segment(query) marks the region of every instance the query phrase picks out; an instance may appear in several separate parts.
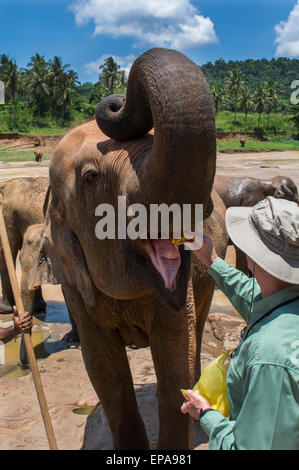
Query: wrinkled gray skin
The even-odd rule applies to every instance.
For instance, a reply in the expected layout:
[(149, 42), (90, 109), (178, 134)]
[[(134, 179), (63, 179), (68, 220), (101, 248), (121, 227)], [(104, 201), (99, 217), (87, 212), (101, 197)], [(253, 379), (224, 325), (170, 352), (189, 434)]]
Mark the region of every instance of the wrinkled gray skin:
[(226, 207), (227, 208), (235, 206), (253, 206), (270, 195), (279, 199), (295, 200), (298, 196), (298, 190), (293, 180), (284, 176), (278, 176), (272, 179), (266, 180), (254, 178), (242, 177), (234, 177), (215, 175), (214, 187), (223, 200)]
[[(85, 366), (107, 416), (116, 449), (147, 449), (149, 444), (144, 425), (138, 409), (125, 346), (134, 344), (140, 347), (150, 346), (157, 377), (158, 388), (157, 393), (160, 423), (158, 449), (186, 449), (192, 447), (192, 425), (190, 417), (182, 414), (179, 408), (184, 400), (179, 389), (192, 387), (200, 374), (200, 350), (202, 333), (215, 286), (205, 274), (205, 268), (182, 246), (177, 248), (168, 240), (96, 239), (95, 226), (99, 219), (95, 215), (95, 208), (102, 203), (112, 204), (117, 212), (117, 196), (127, 196), (128, 204), (141, 203), (148, 207), (154, 203), (203, 204), (205, 232), (213, 238), (219, 256), (224, 257), (228, 240), (224, 222), (225, 206), (217, 194), (213, 194), (214, 210), (211, 197), (216, 161), (216, 134), (214, 108), (207, 84), (198, 66), (178, 52), (164, 49), (153, 49), (142, 55), (133, 65), (129, 79), (127, 97), (113, 95), (101, 103), (97, 112), (97, 121), (103, 133), (94, 122), (86, 123), (71, 131), (60, 141), (51, 160), (50, 171), (51, 195), (41, 241), (40, 252), (31, 274), (30, 286), (46, 283), (60, 283), (69, 309), (78, 328)], [(155, 136), (147, 134), (154, 126)]]
[[(23, 244), (24, 235), (28, 227), (34, 224), (42, 223), (44, 219), (43, 210), (43, 206), (49, 182), (48, 177), (38, 177), (34, 178), (19, 178), (11, 180), (7, 182), (0, 183), (0, 192), (3, 197), (3, 214), (13, 259), (15, 264), (18, 253), (21, 249)], [(0, 304), (0, 313), (12, 313), (12, 307), (15, 303), (10, 283), (3, 252), (2, 245), (0, 239), (0, 273), (2, 286), (3, 298)], [(46, 309), (46, 304), (42, 297), (41, 287), (37, 287), (34, 292), (29, 295), (23, 290), (26, 310), (32, 312)], [(30, 303), (26, 302), (30, 297)]]
[[(214, 188), (221, 197), (225, 204), (226, 208), (240, 206), (246, 207), (255, 205), (260, 201), (269, 196), (272, 196), (279, 199), (286, 199), (292, 201), (299, 201), (298, 192), (296, 185), (292, 179), (284, 176), (278, 176), (268, 180), (245, 177), (233, 177), (216, 175), (214, 181)], [(245, 254), (236, 247), (236, 268), (248, 275), (249, 273)]]

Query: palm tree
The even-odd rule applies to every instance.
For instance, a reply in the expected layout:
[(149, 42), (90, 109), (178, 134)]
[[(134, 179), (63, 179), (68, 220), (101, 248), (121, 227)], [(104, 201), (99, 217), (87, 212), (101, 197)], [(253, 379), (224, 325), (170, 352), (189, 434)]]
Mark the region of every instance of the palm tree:
[(26, 70), (27, 82), (27, 87), (28, 93), (30, 98), (37, 107), (38, 120), (37, 123), (39, 127), (40, 122), (41, 112), (42, 106), (48, 98), (50, 93), (49, 88), (49, 68), (44, 56), (40, 56), (37, 52), (27, 65), (32, 68)]
[(1, 55), (0, 70), (0, 76), (5, 85), (5, 87), (9, 95), (12, 102), (13, 108), (13, 123), (14, 129), (16, 126), (16, 101), (18, 89), (19, 89), (20, 77), (17, 65), (15, 60), (10, 60), (8, 55), (3, 54)]
[(59, 91), (58, 98), (58, 104), (61, 105), (62, 111), (62, 125), (64, 125), (65, 113), (68, 104), (72, 104), (75, 97), (76, 97), (78, 86), (80, 83), (78, 80), (78, 75), (75, 71), (71, 70), (67, 72), (64, 72), (60, 75), (59, 82), (57, 83)]
[(239, 108), (244, 112), (245, 116), (245, 125), (247, 122), (247, 118), (248, 112), (252, 109), (254, 105), (252, 99), (252, 93), (247, 84), (245, 83), (241, 86), (240, 91), (240, 93)]
[(57, 107), (60, 95), (60, 82), (63, 81), (63, 77), (66, 72), (66, 69), (71, 66), (68, 64), (63, 65), (61, 57), (55, 56), (49, 63), (49, 71), (50, 69), (49, 78), (49, 89), (50, 87), (52, 97), (54, 112), (55, 116), (57, 113)]
[(36, 53), (35, 55), (31, 57), (30, 61), (27, 65), (27, 67), (29, 67), (34, 70), (37, 68), (44, 67), (48, 66), (44, 56), (39, 55), (41, 54)]
[(31, 71), (28, 86), (28, 90), (32, 100), (37, 105), (38, 119), (38, 126), (40, 125), (41, 109), (43, 101), (49, 96), (49, 89), (47, 79), (48, 77), (40, 71)]
[(237, 103), (238, 97), (240, 90), (244, 83), (242, 71), (237, 67), (236, 68), (229, 72), (228, 79), (227, 77), (226, 83), (227, 91), (230, 96), (233, 96), (234, 102), (235, 117), (234, 120), (236, 123)]
[(221, 83), (217, 82), (211, 87), (211, 93), (214, 100), (215, 110), (216, 115), (218, 114), (219, 110), (219, 105), (223, 103), (225, 100), (225, 91)]
[(106, 87), (107, 87), (111, 94), (115, 93), (114, 92), (115, 85), (120, 83), (120, 82), (123, 77), (120, 67), (114, 60), (113, 57), (109, 57), (105, 60), (104, 64), (99, 67), (99, 69), (103, 71), (99, 74), (99, 81)]
[(279, 98), (280, 89), (280, 85), (271, 80), (270, 80), (266, 82), (265, 83), (266, 97), (265, 106), (265, 110), (268, 116), (267, 125), (267, 129), (269, 129), (270, 125), (270, 114), (273, 110)]
[(295, 136), (296, 140), (299, 140), (299, 110), (295, 105), (291, 105), (290, 110), (290, 114), (291, 112), (292, 116), (293, 117), (289, 118), (290, 122), (294, 125), (296, 132)]
[(257, 87), (254, 96), (254, 100), (255, 108), (259, 115), (258, 122), (258, 127), (260, 127), (260, 124), (261, 116), (265, 108), (265, 106), (267, 98), (267, 93), (266, 88), (264, 83), (257, 85)]

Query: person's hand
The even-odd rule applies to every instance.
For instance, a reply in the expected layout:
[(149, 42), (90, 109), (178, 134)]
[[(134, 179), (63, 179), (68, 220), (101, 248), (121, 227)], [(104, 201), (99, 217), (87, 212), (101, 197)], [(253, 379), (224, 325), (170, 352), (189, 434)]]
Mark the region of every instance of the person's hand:
[(31, 315), (27, 312), (25, 312), (25, 315), (22, 321), (19, 319), (16, 307), (14, 305), (13, 310), (13, 315), (14, 331), (14, 335), (16, 336), (20, 334), (26, 333), (30, 333), (32, 326), (32, 319)]
[[(209, 268), (214, 261), (215, 261), (218, 256), (215, 249), (213, 242), (209, 236), (203, 235), (202, 244), (201, 248), (197, 250), (193, 250), (193, 252), (198, 259), (205, 265)], [(192, 250), (192, 244), (189, 242), (185, 242), (186, 246), (189, 246)]]
[(200, 418), (200, 411), (202, 410), (204, 411), (211, 408), (211, 406), (207, 399), (200, 395), (190, 390), (186, 390), (186, 394), (189, 399), (189, 401), (184, 402), (181, 408), (181, 412), (184, 414), (190, 413), (188, 414), (193, 418), (198, 421)]

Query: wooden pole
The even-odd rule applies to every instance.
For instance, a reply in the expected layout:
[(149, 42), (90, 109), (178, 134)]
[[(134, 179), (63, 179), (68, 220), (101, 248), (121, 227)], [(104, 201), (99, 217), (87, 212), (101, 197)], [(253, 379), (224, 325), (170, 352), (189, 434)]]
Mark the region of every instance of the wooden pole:
[[(35, 356), (30, 334), (28, 333), (24, 333), (24, 341), (31, 369), (33, 379), (40, 407), (49, 444), (51, 450), (57, 450), (57, 445), (48, 409), (46, 400)], [(14, 297), (19, 318), (22, 320), (25, 314), (14, 264), (9, 243), (4, 219), (2, 209), (2, 203), (0, 200), (0, 235), (2, 242), (3, 249), (8, 272)]]

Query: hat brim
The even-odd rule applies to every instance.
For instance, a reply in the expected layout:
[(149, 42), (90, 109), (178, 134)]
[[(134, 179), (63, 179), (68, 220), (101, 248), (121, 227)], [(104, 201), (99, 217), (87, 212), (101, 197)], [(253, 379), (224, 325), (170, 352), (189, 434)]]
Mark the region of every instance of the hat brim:
[(226, 212), (226, 225), (229, 236), (233, 243), (253, 260), (257, 264), (273, 276), (283, 281), (293, 284), (299, 284), (299, 261), (286, 257), (271, 250), (270, 246), (260, 238), (259, 234), (250, 222), (250, 215), (253, 208), (241, 207), (231, 207)]

